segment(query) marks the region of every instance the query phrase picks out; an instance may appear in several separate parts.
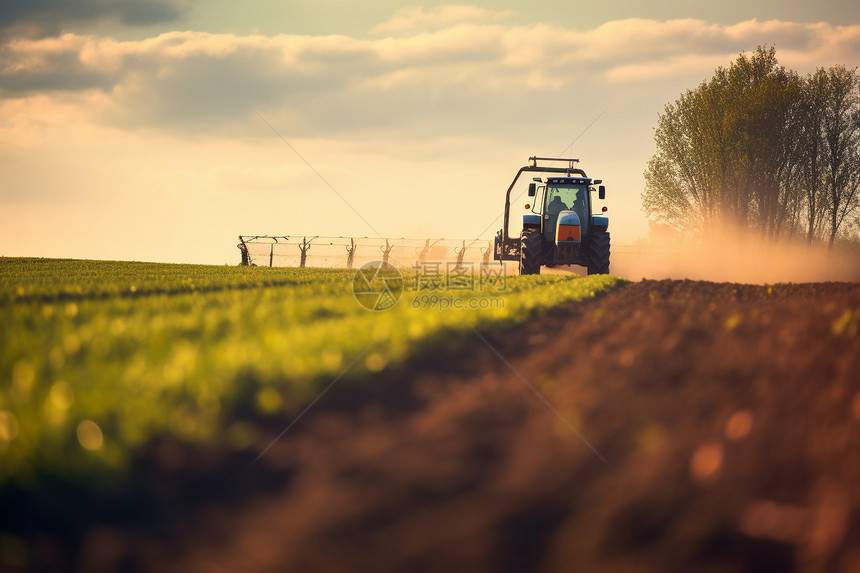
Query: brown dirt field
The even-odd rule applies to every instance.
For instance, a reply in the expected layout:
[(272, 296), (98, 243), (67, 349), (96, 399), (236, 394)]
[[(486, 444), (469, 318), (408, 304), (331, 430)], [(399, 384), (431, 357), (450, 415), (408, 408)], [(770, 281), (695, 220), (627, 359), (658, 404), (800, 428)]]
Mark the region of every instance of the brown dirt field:
[[(141, 460), (131, 495), (73, 502), (46, 499), (20, 501), (16, 527), (34, 548), (33, 568), (91, 571), (613, 571), (860, 571), (860, 285), (840, 283), (767, 286), (643, 280), (584, 304), (571, 304), (515, 330), (481, 334), (605, 457), (605, 464), (477, 336), (378, 378), (372, 391), (338, 386), (252, 467), (253, 455), (161, 443)], [(284, 421), (272, 421), (258, 451), (282, 429)]]

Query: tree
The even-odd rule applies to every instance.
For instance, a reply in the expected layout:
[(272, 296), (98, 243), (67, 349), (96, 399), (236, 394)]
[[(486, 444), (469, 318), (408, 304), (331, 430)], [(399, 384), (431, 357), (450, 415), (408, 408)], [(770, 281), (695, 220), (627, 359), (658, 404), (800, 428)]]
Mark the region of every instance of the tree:
[(726, 95), (723, 99), (723, 116), (729, 123), (736, 150), (735, 161), (730, 167), (734, 171), (732, 179), (736, 191), (729, 194), (736, 199), (729, 207), (726, 214), (736, 219), (739, 223), (758, 227), (765, 235), (778, 236), (792, 211), (788, 208), (795, 200), (795, 189), (792, 184), (792, 174), (795, 170), (798, 127), (796, 120), (802, 82), (797, 75), (779, 66), (773, 48), (767, 49), (760, 47), (751, 57), (741, 56), (726, 70), (718, 70), (716, 77), (726, 84)]
[(802, 144), (799, 149), (800, 167), (798, 178), (804, 194), (806, 219), (806, 239), (810, 244), (821, 233), (828, 205), (824, 189), (824, 172), (823, 125), (827, 96), (828, 74), (824, 69), (818, 69), (815, 74), (808, 76), (801, 97), (801, 107), (800, 140)]
[(643, 195), (644, 209), (657, 220), (662, 220), (682, 228), (699, 228), (707, 226), (716, 208), (712, 201), (711, 183), (706, 180), (704, 163), (696, 154), (703, 148), (699, 145), (702, 134), (697, 133), (695, 125), (696, 108), (702, 105), (702, 89), (696, 92), (689, 91), (674, 104), (669, 104), (661, 117), (655, 133), (657, 152), (650, 160), (646, 172), (646, 189)]
[(646, 167), (643, 208), (651, 219), (696, 232), (706, 232), (725, 222), (757, 230), (770, 238), (803, 233), (809, 242), (824, 238), (832, 245), (841, 229), (848, 228), (860, 210), (860, 79), (855, 71), (838, 66), (803, 77), (778, 65), (774, 48), (759, 47), (753, 54), (742, 53), (728, 68), (718, 67), (713, 77), (666, 106), (655, 130), (656, 151)]
[(802, 82), (797, 75), (779, 66), (773, 49), (760, 47), (751, 55), (741, 54), (729, 68), (718, 68), (713, 78), (681, 96), (674, 104), (667, 105), (655, 131), (656, 152), (645, 172), (646, 188), (643, 194), (643, 208), (654, 219), (706, 231), (718, 223), (729, 222), (745, 226), (751, 224), (774, 236), (795, 217), (796, 190), (792, 183), (797, 166), (798, 108)]
[(828, 242), (832, 246), (839, 230), (846, 218), (860, 207), (860, 198), (857, 193), (860, 188), (860, 80), (855, 70), (849, 70), (843, 66), (835, 66), (826, 72), (826, 104), (824, 109), (822, 125), (824, 173), (825, 184), (829, 202), (829, 213), (830, 225)]

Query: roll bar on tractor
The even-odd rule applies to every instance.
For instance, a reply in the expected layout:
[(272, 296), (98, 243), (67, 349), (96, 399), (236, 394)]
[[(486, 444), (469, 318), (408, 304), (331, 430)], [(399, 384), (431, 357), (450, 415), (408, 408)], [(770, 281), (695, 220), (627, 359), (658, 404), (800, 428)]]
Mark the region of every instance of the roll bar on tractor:
[[(578, 159), (564, 158), (555, 158), (533, 157), (528, 158), (529, 164), (520, 168), (506, 192), (504, 216), (504, 221), (502, 229), (502, 238), (503, 244), (508, 242), (509, 238), (508, 234), (508, 230), (510, 210), (510, 196), (513, 189), (522, 173), (527, 172), (560, 173), (568, 176), (577, 175), (587, 178), (585, 171), (579, 168), (573, 166), (580, 161)], [(567, 163), (566, 167), (539, 166), (539, 162), (560, 162)]]

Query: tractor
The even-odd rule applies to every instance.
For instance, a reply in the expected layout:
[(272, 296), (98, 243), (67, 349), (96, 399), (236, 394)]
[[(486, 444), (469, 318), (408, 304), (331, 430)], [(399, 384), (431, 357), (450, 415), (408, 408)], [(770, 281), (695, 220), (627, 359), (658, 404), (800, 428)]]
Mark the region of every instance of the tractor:
[[(588, 275), (609, 273), (610, 245), (609, 222), (606, 216), (592, 214), (592, 193), (597, 192), (600, 200), (605, 199), (605, 188), (600, 180), (591, 180), (583, 170), (575, 167), (576, 159), (529, 157), (529, 164), (520, 169), (506, 192), (503, 228), (496, 234), (494, 246), (494, 260), (518, 260), (520, 275), (539, 274), (541, 266), (578, 265), (586, 267)], [(529, 213), (523, 215), (523, 227), (520, 237), (509, 237), (510, 202), (512, 190), (522, 174), (527, 172), (538, 173), (544, 177), (534, 177), (528, 188), (528, 196), (534, 199), (524, 207)], [(541, 166), (542, 162), (565, 162), (566, 167)], [(608, 210), (603, 206), (602, 213)]]

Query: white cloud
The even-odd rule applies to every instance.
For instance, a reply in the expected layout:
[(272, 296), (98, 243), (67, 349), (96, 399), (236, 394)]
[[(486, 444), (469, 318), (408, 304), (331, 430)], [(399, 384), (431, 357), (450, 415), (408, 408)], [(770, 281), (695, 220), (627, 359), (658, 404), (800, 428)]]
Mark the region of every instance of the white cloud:
[[(359, 39), (340, 36), (242, 36), (196, 32), (171, 32), (136, 42), (67, 34), (54, 38), (12, 40), (0, 48), (0, 95), (7, 103), (39, 96), (42, 108), (52, 101), (67, 108), (78, 101), (77, 117), (125, 129), (144, 129), (191, 135), (247, 136), (258, 128), (255, 112), (264, 113), (289, 133), (319, 136), (398, 131), (403, 137), (422, 138), (526, 128), (527, 124), (550, 122), (573, 101), (581, 107), (613, 97), (618, 104), (618, 86), (638, 86), (626, 96), (631, 104), (645, 91), (678, 84), (675, 92), (709, 76), (717, 65), (726, 65), (740, 52), (764, 43), (774, 43), (782, 63), (805, 72), (816, 66), (860, 61), (860, 26), (748, 21), (725, 27), (696, 20), (662, 21), (631, 19), (608, 22), (592, 30), (580, 31), (544, 25), (517, 26), (462, 21), (498, 18), (498, 14), (465, 7), (444, 7), (428, 12), (419, 10), (397, 13), (398, 28), (421, 30), (420, 22), (433, 21), (440, 29), (377, 39)], [(20, 131), (31, 120), (19, 116), (16, 105), (4, 105), (2, 120)]]
[(400, 9), (387, 21), (376, 26), (371, 31), (376, 34), (395, 35), (402, 35), (431, 32), (461, 24), (485, 24), (505, 21), (513, 17), (513, 11), (509, 10), (499, 11), (493, 11), (473, 6), (455, 5), (445, 5), (435, 7), (429, 10), (419, 7), (409, 7)]
[(710, 54), (706, 55), (698, 54), (675, 56), (667, 57), (663, 59), (626, 65), (617, 65), (606, 72), (605, 77), (609, 82), (621, 85), (635, 83), (645, 83), (663, 80), (684, 75), (700, 75), (705, 70), (713, 70), (730, 62), (737, 55), (732, 53)]

